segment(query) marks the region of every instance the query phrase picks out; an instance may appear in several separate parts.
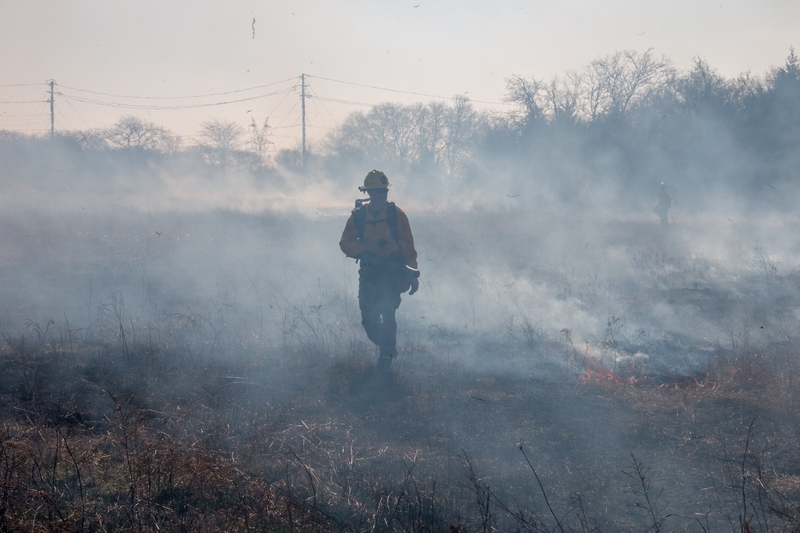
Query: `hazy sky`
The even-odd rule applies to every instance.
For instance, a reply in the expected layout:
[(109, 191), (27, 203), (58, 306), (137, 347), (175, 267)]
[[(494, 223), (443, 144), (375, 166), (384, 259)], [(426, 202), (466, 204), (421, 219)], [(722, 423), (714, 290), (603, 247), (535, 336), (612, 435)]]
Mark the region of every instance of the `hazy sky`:
[[(260, 123), (269, 117), (277, 147), (288, 147), (300, 138), (300, 73), (309, 74), (308, 135), (313, 139), (328, 131), (348, 113), (382, 101), (427, 101), (432, 98), (407, 93), (445, 96), (466, 94), (476, 101), (502, 102), (507, 77), (518, 75), (546, 78), (585, 67), (591, 60), (623, 49), (653, 50), (672, 59), (677, 68), (687, 68), (694, 56), (704, 58), (725, 77), (749, 70), (760, 75), (783, 62), (791, 46), (800, 44), (800, 2), (793, 0), (729, 1), (670, 0), (476, 1), (437, 0), (381, 1), (260, 1), (160, 0), (112, 1), (0, 0), (0, 43), (3, 53), (0, 99), (0, 128), (43, 133), (50, 129), (45, 81), (56, 79), (56, 130), (108, 127), (122, 115), (133, 114), (169, 128), (192, 142), (201, 122), (213, 118), (249, 124), (252, 116)], [(224, 93), (275, 83), (269, 87), (203, 98), (146, 99), (141, 97), (183, 97)], [(246, 98), (254, 98), (237, 104), (195, 107)], [(400, 91), (393, 92), (330, 81), (322, 78)], [(164, 106), (196, 106), (167, 110)]]

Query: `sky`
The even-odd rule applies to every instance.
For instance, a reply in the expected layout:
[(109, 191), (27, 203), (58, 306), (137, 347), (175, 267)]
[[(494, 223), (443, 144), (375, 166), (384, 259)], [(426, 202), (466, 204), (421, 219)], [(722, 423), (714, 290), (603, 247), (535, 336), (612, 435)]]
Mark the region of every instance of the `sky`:
[(650, 0), (498, 1), (451, 0), (333, 1), (89, 0), (0, 0), (0, 44), (3, 54), (0, 82), (0, 128), (45, 135), (51, 127), (47, 80), (55, 80), (55, 129), (60, 131), (110, 127), (123, 115), (134, 115), (178, 133), (188, 145), (196, 142), (202, 123), (213, 119), (260, 125), (268, 118), (275, 149), (299, 147), (301, 135), (301, 74), (306, 74), (306, 122), (309, 147), (313, 147), (350, 113), (387, 101), (409, 103), (467, 94), (479, 107), (501, 111), (509, 108), (503, 101), (507, 78), (516, 75), (546, 79), (585, 67), (593, 60), (625, 49), (652, 50), (671, 59), (677, 69), (686, 69), (697, 56), (728, 78), (747, 71), (760, 75), (783, 63), (791, 47), (800, 44), (800, 2), (789, 0), (744, 1)]

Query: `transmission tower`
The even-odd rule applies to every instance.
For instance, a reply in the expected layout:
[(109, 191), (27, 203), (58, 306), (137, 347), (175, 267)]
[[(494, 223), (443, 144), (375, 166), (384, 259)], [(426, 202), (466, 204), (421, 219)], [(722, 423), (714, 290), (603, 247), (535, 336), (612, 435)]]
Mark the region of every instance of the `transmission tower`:
[(301, 102), (302, 124), (302, 146), (301, 159), (302, 167), (305, 168), (306, 154), (306, 120), (305, 101), (306, 97), (305, 88), (305, 76), (304, 72), (301, 76)]
[(50, 101), (49, 99), (50, 107), (50, 120), (51, 130), (50, 128), (51, 139), (54, 138), (54, 89), (55, 81), (56, 80), (52, 79), (48, 81), (50, 88)]

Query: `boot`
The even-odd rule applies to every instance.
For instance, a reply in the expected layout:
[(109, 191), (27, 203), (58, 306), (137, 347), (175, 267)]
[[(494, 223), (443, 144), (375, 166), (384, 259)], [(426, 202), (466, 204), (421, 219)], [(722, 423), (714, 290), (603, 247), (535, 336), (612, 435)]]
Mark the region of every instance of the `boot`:
[(391, 385), (392, 375), (391, 370), (392, 358), (384, 356), (380, 356), (377, 362), (374, 383), (381, 387), (385, 387)]
[(389, 375), (391, 369), (392, 359), (389, 357), (381, 356), (378, 358), (376, 371), (378, 375)]
[(385, 347), (380, 347), (380, 357), (383, 358), (393, 359), (397, 355), (397, 351), (395, 346), (389, 346)]

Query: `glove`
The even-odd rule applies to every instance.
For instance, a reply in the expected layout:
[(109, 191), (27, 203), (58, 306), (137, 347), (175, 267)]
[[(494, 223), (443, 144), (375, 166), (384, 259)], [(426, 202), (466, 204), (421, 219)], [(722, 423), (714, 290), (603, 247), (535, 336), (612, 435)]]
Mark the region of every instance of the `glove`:
[(419, 287), (419, 279), (415, 278), (411, 278), (409, 284), (410, 288), (409, 295), (412, 295), (418, 291)]

